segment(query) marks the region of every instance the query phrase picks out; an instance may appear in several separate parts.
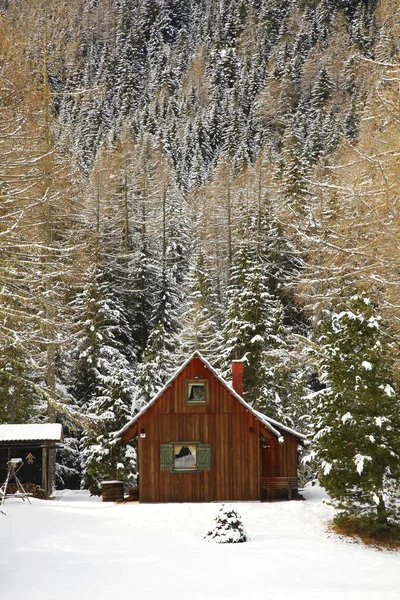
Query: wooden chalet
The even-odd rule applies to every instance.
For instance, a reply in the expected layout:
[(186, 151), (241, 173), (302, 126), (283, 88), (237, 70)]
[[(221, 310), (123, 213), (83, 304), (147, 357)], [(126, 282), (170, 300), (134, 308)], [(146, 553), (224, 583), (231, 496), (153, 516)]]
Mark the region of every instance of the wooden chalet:
[(7, 475), (7, 466), (10, 459), (21, 458), (23, 462), (22, 466), (18, 473), (18, 477), (22, 484), (32, 483), (41, 487), (45, 492), (47, 497), (51, 496), (53, 479), (52, 474), (52, 467), (55, 463), (55, 453), (57, 448), (61, 446), (63, 440), (62, 425), (57, 423), (49, 423), (45, 424), (0, 424), (0, 486), (5, 482)]
[(195, 352), (179, 369), (156, 396), (126, 425), (116, 435), (122, 442), (137, 439), (139, 485), (139, 502), (152, 502), (249, 501), (296, 497), (298, 488), (297, 472), (298, 460), (298, 446), (305, 436), (255, 411), (242, 397), (243, 383), (243, 362), (233, 361), (233, 380), (232, 387), (224, 381), (199, 352)]

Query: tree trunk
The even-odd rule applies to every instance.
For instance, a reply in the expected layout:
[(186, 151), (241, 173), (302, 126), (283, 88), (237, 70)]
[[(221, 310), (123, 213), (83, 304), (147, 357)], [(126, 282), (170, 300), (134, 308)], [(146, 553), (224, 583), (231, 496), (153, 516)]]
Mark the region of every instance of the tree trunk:
[(382, 495), (379, 499), (379, 503), (377, 506), (377, 520), (379, 524), (388, 527), (387, 513), (385, 503), (382, 497)]

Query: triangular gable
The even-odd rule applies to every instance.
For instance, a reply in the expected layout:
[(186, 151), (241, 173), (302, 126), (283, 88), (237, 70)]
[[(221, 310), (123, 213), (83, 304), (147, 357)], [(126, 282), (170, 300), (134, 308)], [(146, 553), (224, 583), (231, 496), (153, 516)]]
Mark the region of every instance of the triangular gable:
[(114, 434), (114, 438), (121, 438), (128, 430), (132, 428), (142, 415), (148, 411), (150, 407), (154, 405), (172, 383), (189, 364), (195, 357), (199, 358), (205, 366), (230, 393), (236, 399), (267, 429), (278, 438), (279, 442), (283, 442), (282, 433), (274, 425), (287, 432), (301, 439), (306, 437), (295, 430), (289, 428), (275, 420), (269, 418), (255, 410), (234, 390), (232, 386), (227, 383), (202, 355), (197, 349), (179, 368), (170, 378), (155, 396), (119, 431)]

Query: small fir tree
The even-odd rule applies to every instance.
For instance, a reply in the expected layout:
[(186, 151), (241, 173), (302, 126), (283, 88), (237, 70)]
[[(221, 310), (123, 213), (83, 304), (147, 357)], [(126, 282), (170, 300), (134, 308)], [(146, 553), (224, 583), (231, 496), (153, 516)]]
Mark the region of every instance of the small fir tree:
[(218, 543), (240, 543), (248, 541), (248, 537), (244, 529), (241, 518), (233, 508), (228, 506), (223, 505), (218, 513), (214, 518), (211, 529), (207, 532), (204, 539)]

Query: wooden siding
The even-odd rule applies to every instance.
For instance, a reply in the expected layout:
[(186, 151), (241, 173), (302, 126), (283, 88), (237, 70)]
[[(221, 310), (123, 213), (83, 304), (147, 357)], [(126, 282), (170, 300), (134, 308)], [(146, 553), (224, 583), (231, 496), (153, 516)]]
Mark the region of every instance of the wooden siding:
[(297, 478), (298, 456), (298, 441), (296, 437), (286, 432), (284, 438), (284, 443), (280, 443), (275, 438), (268, 441), (265, 447), (261, 448), (261, 500), (282, 499), (286, 499), (293, 497), (291, 491), (288, 495), (288, 487), (283, 487), (280, 488), (275, 486), (273, 490), (268, 490), (267, 480), (275, 478), (284, 479), (291, 484), (291, 489), (297, 489)]
[[(205, 366), (200, 359), (195, 357), (159, 399), (140, 419), (138, 427), (139, 432), (144, 430), (146, 437), (138, 439), (139, 477), (139, 498), (141, 502), (256, 500), (260, 498), (260, 470), (259, 421), (242, 405), (229, 392)], [(211, 445), (211, 467), (210, 471), (172, 472), (160, 470), (160, 443), (195, 441)], [(207, 379), (209, 383), (209, 403), (205, 405), (191, 405), (184, 402), (185, 381), (196, 377), (200, 379)]]
[[(284, 432), (285, 443), (280, 444), (275, 436), (242, 404), (230, 392), (213, 374), (199, 357), (194, 357), (186, 367), (182, 370), (158, 399), (124, 434), (123, 439), (128, 440), (138, 435), (139, 496), (140, 502), (175, 502), (228, 501), (237, 500), (248, 501), (261, 499), (261, 477), (297, 477), (297, 438)], [(174, 472), (160, 469), (160, 445), (175, 442), (195, 442), (211, 445), (211, 469), (185, 472)], [(185, 404), (185, 382), (196, 378), (209, 381), (209, 402), (205, 404)], [(260, 448), (260, 440), (265, 447)]]
[(292, 435), (285, 432), (283, 445), (275, 438), (269, 440), (266, 448), (262, 448), (262, 477), (296, 477), (298, 464), (298, 452), (297, 454), (298, 440)]

